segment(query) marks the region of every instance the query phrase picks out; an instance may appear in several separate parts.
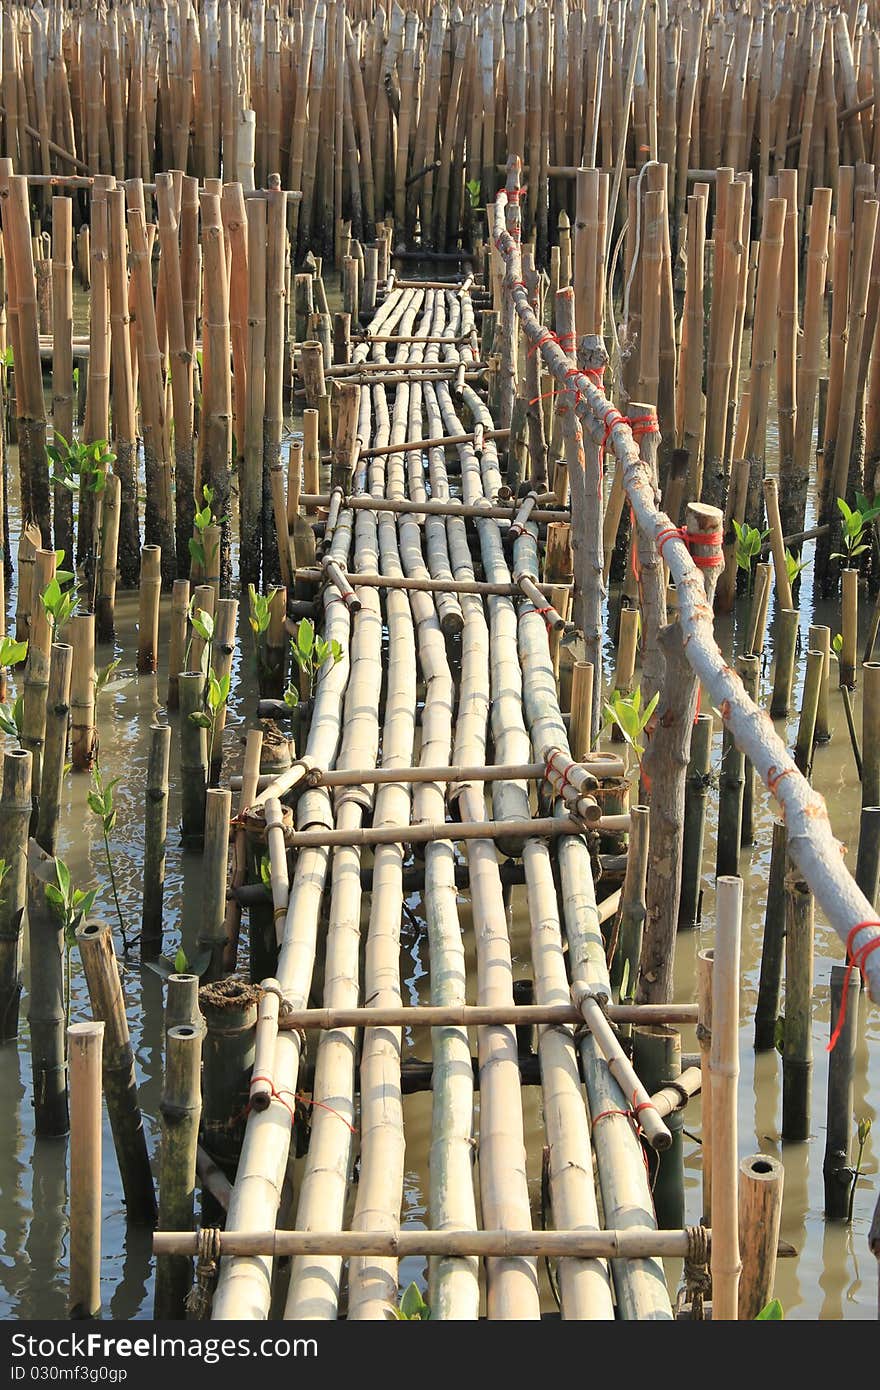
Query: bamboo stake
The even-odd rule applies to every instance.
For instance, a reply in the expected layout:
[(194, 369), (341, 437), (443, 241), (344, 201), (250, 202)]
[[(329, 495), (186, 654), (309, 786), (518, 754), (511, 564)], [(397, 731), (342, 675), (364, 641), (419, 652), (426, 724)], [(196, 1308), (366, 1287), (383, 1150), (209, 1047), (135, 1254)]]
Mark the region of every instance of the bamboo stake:
[(3, 856), (8, 865), (0, 898), (0, 1042), (15, 1040), (18, 1035), (20, 999), (23, 985), (21, 975), (22, 953), (22, 932), (28, 893), (28, 833), (32, 810), (31, 790), (32, 754), (25, 749), (5, 749), (3, 755), (2, 789), (0, 793), (0, 842), (4, 846)]
[(139, 585), (140, 595), (137, 670), (143, 673), (155, 673), (158, 667), (160, 601), (162, 582), (162, 568), (161, 547), (148, 544), (142, 548)]
[(134, 1057), (130, 1041), (124, 996), (109, 926), (93, 922), (78, 926), (76, 934), (93, 1012), (105, 1025), (103, 1061), (103, 1085), (125, 1197), (127, 1221), (135, 1225), (152, 1225), (156, 1218), (156, 1202), (135, 1078)]
[(69, 1025), (67, 1032), (70, 1074), (70, 1139), (71, 1173), (69, 1306), (71, 1319), (94, 1318), (99, 1314), (101, 1305), (100, 1277), (101, 1267), (102, 1185), (101, 1131), (102, 1127), (102, 1055), (105, 1023), (88, 1021)]
[(810, 1136), (810, 1083), (812, 1071), (812, 991), (814, 944), (814, 915), (813, 898), (808, 887), (794, 870), (790, 869), (785, 879), (785, 1049), (783, 1057), (783, 1086), (782, 1131), (786, 1140), (804, 1140)]
[(145, 819), (145, 844), (143, 870), (143, 893), (140, 943), (142, 960), (158, 957), (162, 948), (164, 883), (165, 875), (169, 762), (171, 738), (171, 729), (169, 725), (152, 724), (150, 731), (150, 749), (147, 773)]
[(34, 1085), (34, 1129), (37, 1136), (49, 1138), (68, 1133), (69, 1125), (67, 1102), (67, 1070), (64, 1042), (65, 1012), (63, 923), (46, 896), (46, 885), (57, 886), (56, 861), (30, 839), (27, 850), (28, 886), (27, 909), (28, 939), (31, 967), (28, 1012)]
[(738, 1299), (738, 1320), (754, 1320), (772, 1298), (783, 1201), (784, 1169), (778, 1158), (763, 1153), (741, 1158), (739, 1165), (739, 1231), (742, 1262)]
[(737, 1085), (738, 1078), (739, 984), (742, 879), (722, 876), (717, 881), (716, 933), (712, 970), (712, 1036), (710, 1049), (712, 1149), (712, 1190), (711, 1204), (713, 1237), (711, 1259), (713, 1290), (713, 1321), (736, 1320), (738, 1313), (738, 1289), (741, 1271), (738, 1223)]
[(203, 715), (204, 676), (201, 671), (180, 672), (178, 683), (180, 711), (181, 839), (185, 848), (200, 849), (204, 843), (208, 766), (206, 727), (192, 717)]
[[(192, 1227), (196, 1176), (196, 1156), (201, 1108), (200, 1079), (202, 1032), (191, 1024), (172, 1026), (166, 1033), (165, 1078), (161, 1105), (162, 1123), (158, 1220), (160, 1227), (172, 1226), (184, 1230)], [(156, 1317), (181, 1318), (185, 1315), (185, 1302), (192, 1278), (191, 1260), (185, 1256), (170, 1256), (157, 1259), (154, 1310)]]
[(42, 761), (38, 813), (35, 837), (39, 845), (49, 854), (54, 854), (67, 752), (68, 730), (70, 718), (70, 695), (73, 648), (68, 644), (52, 642), (46, 702), (46, 733)]

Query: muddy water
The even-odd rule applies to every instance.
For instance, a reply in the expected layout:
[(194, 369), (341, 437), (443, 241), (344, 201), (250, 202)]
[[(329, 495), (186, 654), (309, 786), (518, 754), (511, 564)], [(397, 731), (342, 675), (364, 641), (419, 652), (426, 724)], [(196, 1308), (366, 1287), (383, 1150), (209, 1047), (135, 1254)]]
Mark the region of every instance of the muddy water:
[[(773, 816), (769, 796), (759, 787), (755, 805), (756, 841), (740, 858), (745, 888), (741, 1001), (739, 1148), (741, 1155), (762, 1152), (780, 1156), (786, 1169), (782, 1235), (799, 1253), (778, 1265), (776, 1290), (790, 1319), (873, 1319), (877, 1305), (877, 1271), (865, 1240), (878, 1189), (878, 1130), (868, 1139), (855, 1196), (852, 1227), (824, 1223), (822, 1173), (829, 1018), (827, 989), (832, 965), (841, 962), (844, 948), (835, 933), (817, 916), (813, 1031), (814, 1055), (811, 1140), (802, 1144), (781, 1143), (781, 1058), (775, 1053), (755, 1056), (752, 1041)], [(4, 1319), (63, 1318), (66, 1313), (67, 1257), (67, 1140), (34, 1142), (26, 993), (19, 1050), (7, 1044), (0, 1059), (0, 1306)], [(99, 652), (99, 664), (119, 656), (120, 665), (100, 704), (101, 766), (106, 776), (122, 777), (117, 790), (118, 818), (111, 845), (114, 867), (130, 931), (139, 925), (143, 839), (143, 802), (150, 722), (163, 719), (167, 669), (164, 659), (156, 676), (135, 676), (137, 598), (124, 593), (119, 597), (117, 643)], [(102, 1289), (104, 1314), (117, 1320), (152, 1316), (152, 1275), (149, 1233), (126, 1230), (121, 1190), (109, 1128), (104, 1128)], [(133, 963), (125, 968), (125, 987), (143, 1111), (154, 1167), (158, 1154), (158, 1110), (161, 1090), (163, 986), (155, 972)], [(73, 775), (66, 780), (58, 853), (69, 863), (76, 885), (99, 887), (98, 912), (112, 918), (112, 897), (98, 824), (85, 805), (89, 779)], [(854, 865), (860, 796), (842, 705), (835, 690), (832, 701), (833, 739), (815, 752), (814, 783), (828, 801), (834, 828)], [(179, 818), (179, 786), (174, 782), (170, 796), (166, 904), (166, 951), (194, 950), (199, 896), (199, 859), (182, 851), (175, 831)], [(427, 1146), (430, 1134), (431, 1094), (408, 1096), (405, 1105), (408, 1156), (402, 1216), (406, 1225), (427, 1223)], [(255, 699), (250, 636), (242, 614), (224, 746), (226, 773), (240, 768), (243, 736)], [(854, 1116), (875, 1119), (880, 1088), (880, 1009), (860, 1001)], [(707, 831), (702, 926), (677, 940), (676, 996), (692, 999), (695, 952), (712, 944), (716, 803), (713, 799)], [(428, 951), (420, 900), (415, 896), (402, 928), (404, 997), (415, 1004), (428, 998)], [(701, 1211), (698, 1098), (688, 1108), (685, 1124), (686, 1221), (697, 1222)], [(540, 1222), (541, 1104), (538, 1087), (522, 1092), (530, 1138), (528, 1160), (535, 1222)], [(514, 967), (524, 974), (529, 964), (527, 915), (519, 889), (510, 904)], [(806, 570), (800, 596), (803, 649), (810, 622), (826, 622), (837, 632), (840, 618), (834, 605), (813, 607), (811, 569)], [(727, 653), (736, 647), (736, 623), (745, 621), (747, 604), (741, 600), (736, 614), (719, 624), (719, 641)], [(89, 1011), (85, 986), (74, 955), (71, 1016), (82, 1017)], [(424, 1277), (424, 1262), (417, 1258), (402, 1262), (401, 1283)], [(407, 1040), (415, 1056), (430, 1056), (429, 1039), (422, 1033)], [(773, 661), (771, 608), (764, 692), (769, 692)], [(776, 727), (791, 746), (797, 722), (794, 714)], [(668, 1279), (674, 1295), (681, 1270), (669, 1261)], [(469, 940), (468, 895), (461, 895), (462, 922)], [(713, 759), (716, 774), (720, 763), (721, 740), (718, 720)], [(692, 1030), (684, 1029), (683, 1050), (697, 1050)], [(544, 1308), (555, 1308), (543, 1269)]]

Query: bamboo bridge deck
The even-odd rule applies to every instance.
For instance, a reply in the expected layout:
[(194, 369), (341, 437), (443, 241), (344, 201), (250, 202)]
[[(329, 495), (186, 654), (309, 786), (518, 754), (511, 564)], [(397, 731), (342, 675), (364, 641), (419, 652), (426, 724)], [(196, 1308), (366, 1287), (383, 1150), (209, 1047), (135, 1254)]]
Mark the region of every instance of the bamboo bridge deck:
[[(323, 637), (339, 644), (341, 660), (319, 674), (303, 762), (326, 770), (380, 769), (375, 780), (309, 787), (295, 800), (295, 831), (320, 831), (296, 851), (286, 904), (276, 907), (280, 944), (277, 972), (283, 1011), (318, 1003), (330, 1013), (308, 1043), (312, 1106), (308, 1150), (285, 1229), (392, 1237), (400, 1228), (407, 1144), (402, 1077), (408, 1053), (401, 1026), (332, 1027), (332, 1013), (364, 1004), (384, 1015), (400, 1009), (406, 827), (430, 827), (423, 854), (431, 1006), (466, 1004), (466, 955), (476, 953), (476, 1004), (512, 1021), (432, 1028), (432, 1117), (428, 1230), (528, 1233), (542, 1219), (526, 1169), (526, 1148), (546, 1144), (552, 1224), (567, 1232), (656, 1230), (654, 1204), (632, 1099), (617, 1083), (593, 1032), (570, 1023), (541, 1025), (538, 1043), (544, 1134), (527, 1136), (514, 1005), (517, 979), (533, 980), (535, 1004), (572, 1013), (571, 980), (608, 999), (611, 993), (595, 883), (598, 861), (585, 833), (549, 837), (546, 815), (568, 816), (566, 803), (545, 780), (548, 749), (571, 763), (570, 724), (559, 703), (560, 634), (540, 590), (518, 591), (522, 575), (539, 584), (546, 559), (538, 522), (498, 519), (496, 501), (508, 495), (488, 407), (473, 386), (458, 381), (480, 358), (472, 279), (465, 282), (389, 288), (352, 357), (363, 386), (347, 388), (353, 474), (318, 542), (325, 573), (318, 606)], [(292, 1099), (302, 1086), (305, 1032), (283, 1027), (277, 1035), (265, 1108), (250, 1113), (224, 1231), (269, 1232), (275, 1225), (291, 1148)], [(538, 1263), (525, 1244), (481, 1262), (465, 1236), (431, 1261), (431, 1317), (473, 1319), (484, 1305), (489, 1318), (535, 1318), (543, 1309)], [(346, 1236), (293, 1258), (284, 1307), (285, 1318), (382, 1317), (399, 1302), (397, 1261), (377, 1252), (341, 1258)], [(559, 1261), (559, 1300), (564, 1318), (670, 1318), (672, 1298), (659, 1256), (644, 1253), (628, 1259), (564, 1258)], [(272, 1258), (264, 1240), (261, 1253), (223, 1258), (212, 1317), (267, 1317), (272, 1299)], [(510, 901), (500, 871), (506, 855), (522, 861), (528, 933), (512, 947)], [(440, 770), (507, 765), (511, 774), (488, 782)], [(377, 833), (366, 890), (359, 834), (366, 823)], [(428, 500), (466, 503), (469, 516), (419, 511)], [(372, 385), (367, 368), (393, 367), (396, 386)], [(458, 841), (458, 821), (483, 826), (487, 837)], [(467, 857), (467, 893), (461, 893), (456, 872), (460, 851)], [(564, 582), (551, 590), (564, 618), (570, 590)], [(461, 443), (414, 448), (422, 439), (461, 439)], [(439, 780), (413, 780), (420, 765)], [(416, 1006), (397, 1017), (419, 1022)]]

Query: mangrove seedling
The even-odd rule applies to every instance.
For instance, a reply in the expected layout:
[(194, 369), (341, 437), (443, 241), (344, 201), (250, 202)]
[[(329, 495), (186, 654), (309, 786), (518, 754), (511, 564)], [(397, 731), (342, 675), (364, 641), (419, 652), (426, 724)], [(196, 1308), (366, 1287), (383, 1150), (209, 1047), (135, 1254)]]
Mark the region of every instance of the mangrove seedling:
[(202, 485), (202, 496), (205, 506), (200, 510), (196, 511), (193, 519), (198, 535), (190, 538), (188, 542), (189, 551), (192, 562), (200, 567), (203, 573), (207, 570), (209, 562), (213, 563), (218, 549), (216, 543), (209, 556), (207, 552), (206, 530), (213, 526), (222, 525), (226, 518), (219, 521), (212, 509), (214, 490), (207, 484)]
[(78, 594), (73, 583), (74, 576), (70, 571), (56, 571), (55, 575), (51, 578), (40, 596), (40, 601), (51, 626), (53, 642), (57, 641), (72, 616), (78, 601)]
[(117, 812), (114, 802), (114, 789), (121, 779), (115, 778), (105, 784), (97, 762), (92, 771), (92, 787), (87, 798), (88, 806), (101, 822), (107, 866), (120, 929), (123, 951), (127, 953), (131, 944), (126, 933), (125, 922), (120, 904), (109, 841), (109, 837), (115, 827)]
[[(4, 636), (0, 641), (0, 690), (5, 698), (7, 683), (5, 672), (13, 668), (24, 660), (27, 654), (28, 644), (26, 640), (20, 642), (9, 636)], [(23, 709), (23, 697), (19, 695), (11, 704), (4, 703), (0, 704), (0, 731), (16, 739), (21, 744)]]
[(785, 553), (785, 561), (788, 580), (792, 587), (801, 574), (808, 566), (810, 562), (801, 560), (794, 556), (790, 550), (786, 548)]
[(91, 911), (97, 896), (97, 890), (82, 891), (73, 887), (69, 868), (61, 858), (55, 858), (56, 884), (47, 883), (44, 890), (47, 901), (62, 923), (65, 955), (65, 1018), (68, 1025), (70, 1021), (71, 954), (76, 942), (76, 931), (81, 922)]
[(67, 440), (56, 430), (53, 443), (46, 446), (46, 452), (54, 467), (52, 481), (73, 493), (90, 492), (98, 496), (105, 491), (108, 468), (115, 462), (116, 455), (108, 448), (107, 441), (101, 440), (88, 443)]
[(762, 531), (746, 523), (741, 524), (734, 519), (733, 524), (736, 540), (736, 563), (738, 568), (747, 572), (747, 592), (751, 596), (753, 575), (753, 563), (760, 554), (763, 543), (769, 534), (768, 530)]
[[(291, 639), (291, 649), (303, 678), (304, 689), (303, 693), (304, 699), (310, 696), (314, 681), (320, 670), (329, 664), (330, 669), (341, 660), (343, 654), (341, 644), (335, 639), (327, 640), (318, 635), (311, 620), (303, 618), (298, 625), (296, 637)], [(285, 696), (285, 702), (291, 704), (288, 699), (289, 689)]]
[(205, 645), (201, 661), (201, 668), (205, 674), (210, 647), (214, 633), (214, 619), (212, 614), (203, 609), (195, 607), (195, 599), (190, 602), (188, 614), (191, 629), (185, 655), (185, 669), (189, 670), (189, 660), (194, 636), (199, 636)]
[(658, 704), (659, 692), (655, 694), (646, 706), (642, 706), (641, 686), (637, 686), (630, 697), (617, 690), (612, 693), (611, 701), (604, 705), (604, 728), (609, 728), (614, 725), (618, 727), (627, 746), (633, 750), (640, 763), (646, 749), (641, 738)]
[(777, 1299), (773, 1299), (761, 1309), (754, 1320), (784, 1320), (784, 1313), (782, 1303)]
[(858, 1153), (849, 1194), (846, 1223), (852, 1222), (856, 1186), (860, 1178), (862, 1170), (862, 1163), (865, 1147), (872, 1128), (872, 1121), (870, 1117), (864, 1116), (859, 1120), (857, 1128)]
[(475, 210), (479, 207), (481, 192), (481, 181), (477, 179), (466, 181), (466, 189), (468, 196), (471, 210)]
[(228, 699), (230, 691), (231, 677), (228, 673), (219, 678), (211, 667), (205, 691), (206, 711), (193, 711), (189, 716), (190, 721), (199, 727), (205, 728), (209, 733), (208, 759), (210, 764), (214, 757), (214, 746), (218, 716)]
[(869, 549), (866, 532), (871, 523), (880, 515), (880, 505), (870, 504), (862, 493), (856, 493), (856, 507), (850, 508), (845, 499), (838, 497), (836, 503), (842, 519), (841, 537), (842, 551), (833, 552), (831, 558), (844, 560), (848, 567), (852, 567), (857, 558)]
[(430, 1310), (415, 1282), (411, 1282), (401, 1296), (398, 1308), (390, 1310), (391, 1317), (400, 1320), (430, 1320)]

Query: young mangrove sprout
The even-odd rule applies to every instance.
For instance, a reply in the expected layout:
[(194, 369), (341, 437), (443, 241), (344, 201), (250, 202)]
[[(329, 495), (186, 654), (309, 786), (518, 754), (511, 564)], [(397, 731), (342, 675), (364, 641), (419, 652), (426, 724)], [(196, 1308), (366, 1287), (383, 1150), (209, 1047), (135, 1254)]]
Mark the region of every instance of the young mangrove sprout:
[(76, 931), (83, 919), (89, 916), (97, 896), (97, 889), (85, 891), (74, 888), (69, 868), (63, 860), (55, 857), (56, 884), (46, 883), (44, 889), (47, 901), (62, 923), (65, 958), (65, 984), (64, 988), (65, 1018), (68, 1025), (70, 1021), (71, 974), (71, 953), (76, 943)]

